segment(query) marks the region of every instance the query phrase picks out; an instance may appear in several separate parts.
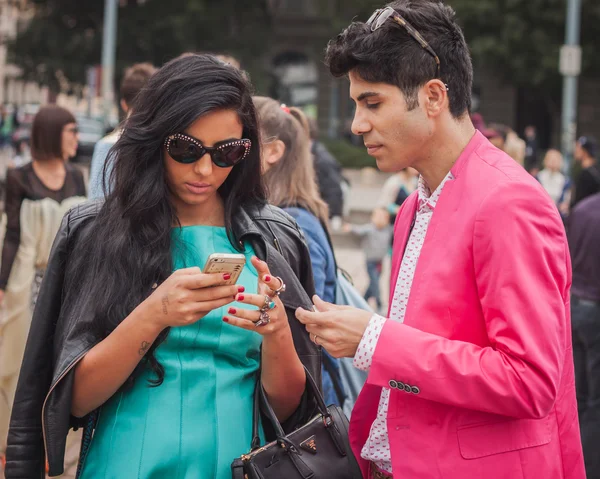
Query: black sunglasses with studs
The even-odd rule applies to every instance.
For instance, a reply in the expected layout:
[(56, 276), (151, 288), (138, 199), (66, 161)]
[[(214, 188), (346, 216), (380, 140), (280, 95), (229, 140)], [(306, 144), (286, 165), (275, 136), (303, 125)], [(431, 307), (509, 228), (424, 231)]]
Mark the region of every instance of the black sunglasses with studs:
[(397, 12), (391, 7), (388, 7), (376, 10), (365, 24), (371, 29), (371, 33), (378, 29), (390, 18), (399, 25), (403, 27), (411, 37), (417, 41), (434, 59), (436, 63), (436, 78), (440, 78), (440, 68), (441, 64), (438, 56), (421, 34)]
[(200, 141), (188, 135), (182, 133), (178, 133), (165, 138), (165, 144), (166, 150), (175, 161), (184, 164), (190, 164), (196, 162), (206, 154), (209, 154), (213, 163), (217, 166), (223, 168), (232, 167), (248, 156), (251, 148), (251, 140), (247, 139), (234, 140), (228, 141), (213, 147), (204, 146)]

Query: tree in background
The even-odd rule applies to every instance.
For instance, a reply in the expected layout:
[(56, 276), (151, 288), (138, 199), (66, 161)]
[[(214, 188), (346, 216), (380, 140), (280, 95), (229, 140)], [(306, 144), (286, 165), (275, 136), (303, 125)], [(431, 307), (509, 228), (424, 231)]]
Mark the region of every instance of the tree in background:
[[(159, 65), (185, 51), (210, 51), (230, 53), (239, 58), (258, 89), (263, 91), (270, 74), (262, 63), (262, 55), (274, 42), (273, 27), (283, 0), (255, 0), (249, 1), (217, 0), (125, 0), (119, 12), (117, 76), (128, 63), (149, 61)], [(464, 29), (476, 67), (488, 70), (525, 94), (540, 99), (554, 115), (559, 115), (562, 78), (558, 70), (559, 50), (564, 41), (565, 0), (446, 0), (453, 6)], [(12, 45), (10, 60), (23, 69), (25, 79), (45, 84), (57, 91), (65, 89), (65, 85), (84, 84), (86, 68), (100, 63), (104, 0), (30, 0), (37, 9), (37, 14)], [(381, 7), (386, 1), (362, 0), (312, 0), (322, 17), (329, 17), (335, 11), (330, 23), (332, 38), (354, 18), (365, 21), (375, 8)], [(600, 58), (595, 55), (596, 25), (600, 24), (600, 2), (596, 0), (582, 0), (583, 78), (596, 78), (600, 77)], [(324, 43), (320, 38), (315, 37), (315, 42)]]
[[(226, 52), (240, 58), (251, 72), (258, 67), (254, 63), (256, 52), (270, 42), (270, 29), (269, 0), (255, 0), (243, 3), (232, 0), (144, 0), (126, 0), (119, 10), (116, 71), (119, 75), (126, 66), (136, 62), (147, 61), (160, 65), (186, 51)], [(10, 46), (10, 61), (22, 69), (24, 79), (47, 85), (54, 91), (64, 91), (66, 85), (80, 85), (85, 83), (87, 67), (100, 64), (102, 39), (104, 0), (31, 0), (36, 10), (34, 17), (19, 33), (16, 39)]]
[[(558, 70), (559, 51), (565, 37), (566, 0), (446, 0), (454, 8), (471, 50), (474, 61), (477, 65), (489, 68), (510, 84), (539, 89), (555, 100), (560, 98), (562, 78)], [(581, 38), (583, 53), (583, 66), (582, 75), (594, 78), (600, 76), (600, 58), (594, 54), (598, 46), (598, 25), (600, 21), (600, 3), (596, 0), (582, 0), (582, 15)], [(369, 0), (344, 0), (339, 2), (345, 18), (339, 23), (341, 29), (355, 17), (361, 21), (366, 21), (374, 9), (378, 8), (385, 2)]]

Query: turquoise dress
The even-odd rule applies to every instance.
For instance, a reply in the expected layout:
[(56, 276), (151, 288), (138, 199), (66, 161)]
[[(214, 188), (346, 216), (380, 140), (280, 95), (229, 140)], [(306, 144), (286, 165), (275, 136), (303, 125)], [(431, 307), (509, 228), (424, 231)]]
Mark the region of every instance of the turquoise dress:
[[(156, 350), (156, 356), (165, 369), (164, 384), (151, 388), (146, 380), (155, 376), (148, 372), (139, 377), (131, 388), (118, 392), (102, 406), (90, 448), (82, 466), (81, 479), (231, 479), (230, 465), (232, 460), (250, 449), (252, 421), (252, 397), (259, 366), (261, 337), (258, 333), (247, 331), (223, 322), (228, 306), (211, 312), (193, 325), (171, 329), (167, 338)], [(227, 238), (225, 227), (191, 226), (173, 229), (173, 255), (175, 269), (196, 266), (202, 268), (211, 253), (237, 253)], [(249, 260), (254, 253), (249, 245), (245, 245), (246, 264), (238, 281), (248, 293), (257, 293), (258, 275)], [(235, 308), (254, 308), (236, 302)]]

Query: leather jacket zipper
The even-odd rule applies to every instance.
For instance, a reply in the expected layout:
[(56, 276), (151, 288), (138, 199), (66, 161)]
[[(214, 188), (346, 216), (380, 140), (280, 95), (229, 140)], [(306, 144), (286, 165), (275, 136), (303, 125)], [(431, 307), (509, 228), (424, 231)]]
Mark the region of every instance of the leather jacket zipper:
[(66, 375), (83, 357), (88, 351), (88, 349), (79, 355), (61, 374), (56, 381), (51, 387), (48, 393), (45, 398), (42, 409), (42, 428), (44, 447), (47, 462), (48, 460), (48, 453), (47, 438), (45, 420), (45, 414), (44, 414), (47, 401), (51, 394), (55, 388), (59, 383)]

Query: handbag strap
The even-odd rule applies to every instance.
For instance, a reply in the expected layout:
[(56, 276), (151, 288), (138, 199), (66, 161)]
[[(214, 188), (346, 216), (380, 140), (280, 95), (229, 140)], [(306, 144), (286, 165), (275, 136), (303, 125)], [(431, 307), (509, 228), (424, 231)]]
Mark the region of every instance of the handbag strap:
[[(285, 433), (269, 402), (261, 381), (259, 372), (254, 394), (253, 414), (252, 437), (251, 451), (260, 447), (259, 424), (260, 411), (262, 411), (266, 418), (271, 424), (276, 434), (278, 440), (285, 440)], [(307, 390), (311, 396), (315, 399), (319, 412), (327, 419), (331, 417), (329, 412), (326, 406), (322, 395), (314, 379), (305, 366), (303, 366), (305, 371)]]
[(257, 450), (260, 446), (259, 421), (260, 415), (260, 392), (259, 388), (261, 387), (260, 371), (259, 369), (258, 379), (257, 379), (253, 395), (253, 403), (252, 434), (251, 451)]

